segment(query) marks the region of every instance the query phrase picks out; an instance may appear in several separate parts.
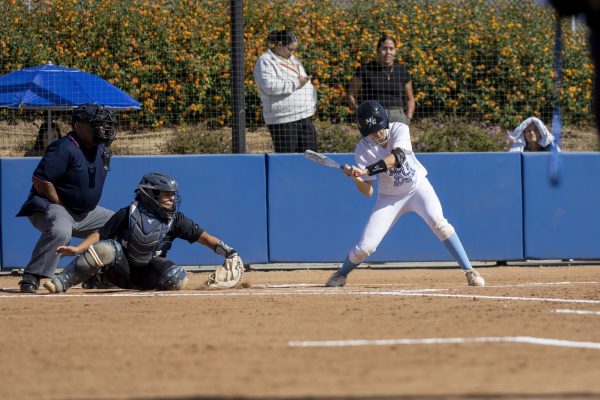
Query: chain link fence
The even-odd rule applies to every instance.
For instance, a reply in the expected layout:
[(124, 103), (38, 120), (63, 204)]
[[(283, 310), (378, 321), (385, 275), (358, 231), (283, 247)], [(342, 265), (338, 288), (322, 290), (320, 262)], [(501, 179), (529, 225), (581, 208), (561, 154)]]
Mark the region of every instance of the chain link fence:
[[(317, 98), (311, 118), (316, 131), (316, 148), (320, 151), (352, 151), (359, 133), (353, 125), (354, 109), (347, 96), (358, 68), (378, 58), (377, 41), (384, 34), (395, 38), (395, 65), (404, 65), (410, 77), (415, 106), (411, 126), (417, 141), (431, 130), (439, 135), (451, 135), (443, 126), (482, 130), (495, 144), (488, 148), (502, 150), (506, 143), (506, 133), (527, 117), (536, 116), (549, 125), (552, 114), (554, 22), (553, 10), (531, 1), (438, 1), (280, 0), (245, 0), (243, 9), (244, 97), (245, 153), (275, 152), (270, 129), (265, 125), (264, 102), (256, 81), (255, 66), (262, 55), (281, 47), (273, 59), (296, 76), (288, 85), (313, 89)], [(118, 113), (121, 128), (113, 145), (114, 154), (183, 154), (232, 152), (232, 84), (230, 0), (8, 0), (0, 2), (0, 74), (5, 74), (26, 67), (51, 63), (92, 73), (112, 83), (141, 103), (141, 109)], [(564, 21), (563, 77), (561, 102), (565, 123), (571, 126), (591, 125), (592, 65), (588, 58), (587, 30), (582, 22)], [(41, 124), (47, 120), (47, 113), (39, 110), (1, 108), (0, 113), (0, 156), (21, 156), (31, 153)], [(297, 105), (281, 94), (269, 105), (271, 114), (279, 112), (278, 106), (297, 108), (313, 99), (298, 97)], [(70, 111), (53, 111), (52, 118), (63, 134), (69, 131)], [(295, 34), (296, 42), (268, 41), (269, 33), (287, 28)], [(285, 55), (286, 50), (297, 58), (297, 64)], [(290, 120), (274, 118), (271, 123)], [(299, 76), (309, 76), (304, 84)], [(409, 102), (405, 99), (405, 114)]]

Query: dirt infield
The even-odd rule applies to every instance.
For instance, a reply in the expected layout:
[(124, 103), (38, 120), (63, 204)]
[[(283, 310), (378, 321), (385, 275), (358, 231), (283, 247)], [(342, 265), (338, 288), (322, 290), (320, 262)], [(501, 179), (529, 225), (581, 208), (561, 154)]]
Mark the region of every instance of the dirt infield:
[(570, 267), (492, 267), (479, 269), (489, 285), (484, 288), (469, 288), (459, 270), (424, 268), (384, 270), (359, 270), (352, 274), (346, 287), (335, 290), (321, 287), (331, 271), (317, 270), (247, 272), (248, 288), (210, 292), (200, 288), (208, 273), (191, 273), (191, 290), (174, 293), (143, 292), (119, 290), (85, 291), (76, 287), (64, 295), (19, 295), (16, 276), (0, 276), (0, 295), (0, 399), (101, 399), (309, 398), (322, 399), (345, 398), (492, 399), (521, 398), (582, 399), (600, 398), (600, 266), (574, 266)]

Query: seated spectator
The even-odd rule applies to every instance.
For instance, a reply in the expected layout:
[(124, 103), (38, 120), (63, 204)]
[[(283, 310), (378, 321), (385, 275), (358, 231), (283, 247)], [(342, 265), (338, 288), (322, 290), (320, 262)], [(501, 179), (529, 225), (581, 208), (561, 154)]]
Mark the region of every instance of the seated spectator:
[(512, 147), (508, 151), (513, 152), (519, 151), (522, 152), (549, 151), (553, 151), (556, 146), (556, 151), (561, 151), (560, 147), (554, 143), (554, 137), (540, 119), (531, 116), (521, 123), (513, 132), (508, 135), (512, 143)]
[(62, 138), (58, 124), (52, 121), (50, 127), (50, 136), (48, 130), (48, 122), (43, 122), (39, 128), (36, 140), (32, 148), (27, 151), (25, 155), (27, 157), (38, 157), (43, 155), (46, 148), (50, 143), (58, 139)]

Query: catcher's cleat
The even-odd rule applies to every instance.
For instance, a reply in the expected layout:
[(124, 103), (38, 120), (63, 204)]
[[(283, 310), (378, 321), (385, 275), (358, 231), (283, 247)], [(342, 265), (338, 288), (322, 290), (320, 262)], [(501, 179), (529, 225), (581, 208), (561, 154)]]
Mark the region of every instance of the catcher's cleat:
[(337, 271), (330, 276), (330, 277), (325, 284), (325, 287), (343, 287), (346, 283), (346, 276), (343, 275)]
[(485, 286), (485, 281), (483, 277), (476, 271), (472, 269), (465, 272), (465, 275), (469, 286)]
[(118, 287), (112, 283), (105, 275), (104, 271), (102, 271), (89, 278), (82, 283), (82, 289), (111, 289)]
[(44, 281), (43, 287), (50, 293), (63, 293), (62, 286), (59, 280), (55, 278), (52, 279), (45, 282)]

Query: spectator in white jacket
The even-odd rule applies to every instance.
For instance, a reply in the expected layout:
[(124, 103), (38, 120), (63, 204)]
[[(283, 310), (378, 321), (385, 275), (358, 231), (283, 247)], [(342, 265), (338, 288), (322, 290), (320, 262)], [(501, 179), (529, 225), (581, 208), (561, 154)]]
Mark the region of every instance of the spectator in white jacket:
[(316, 151), (316, 132), (311, 118), (316, 113), (317, 94), (307, 74), (298, 58), (293, 55), (298, 46), (298, 39), (292, 31), (286, 29), (281, 31), (273, 31), (268, 35), (269, 48), (257, 61), (254, 68), (254, 75), (258, 88), (263, 108), (263, 116), (272, 138), (275, 151), (281, 153), (303, 152), (308, 149)]

